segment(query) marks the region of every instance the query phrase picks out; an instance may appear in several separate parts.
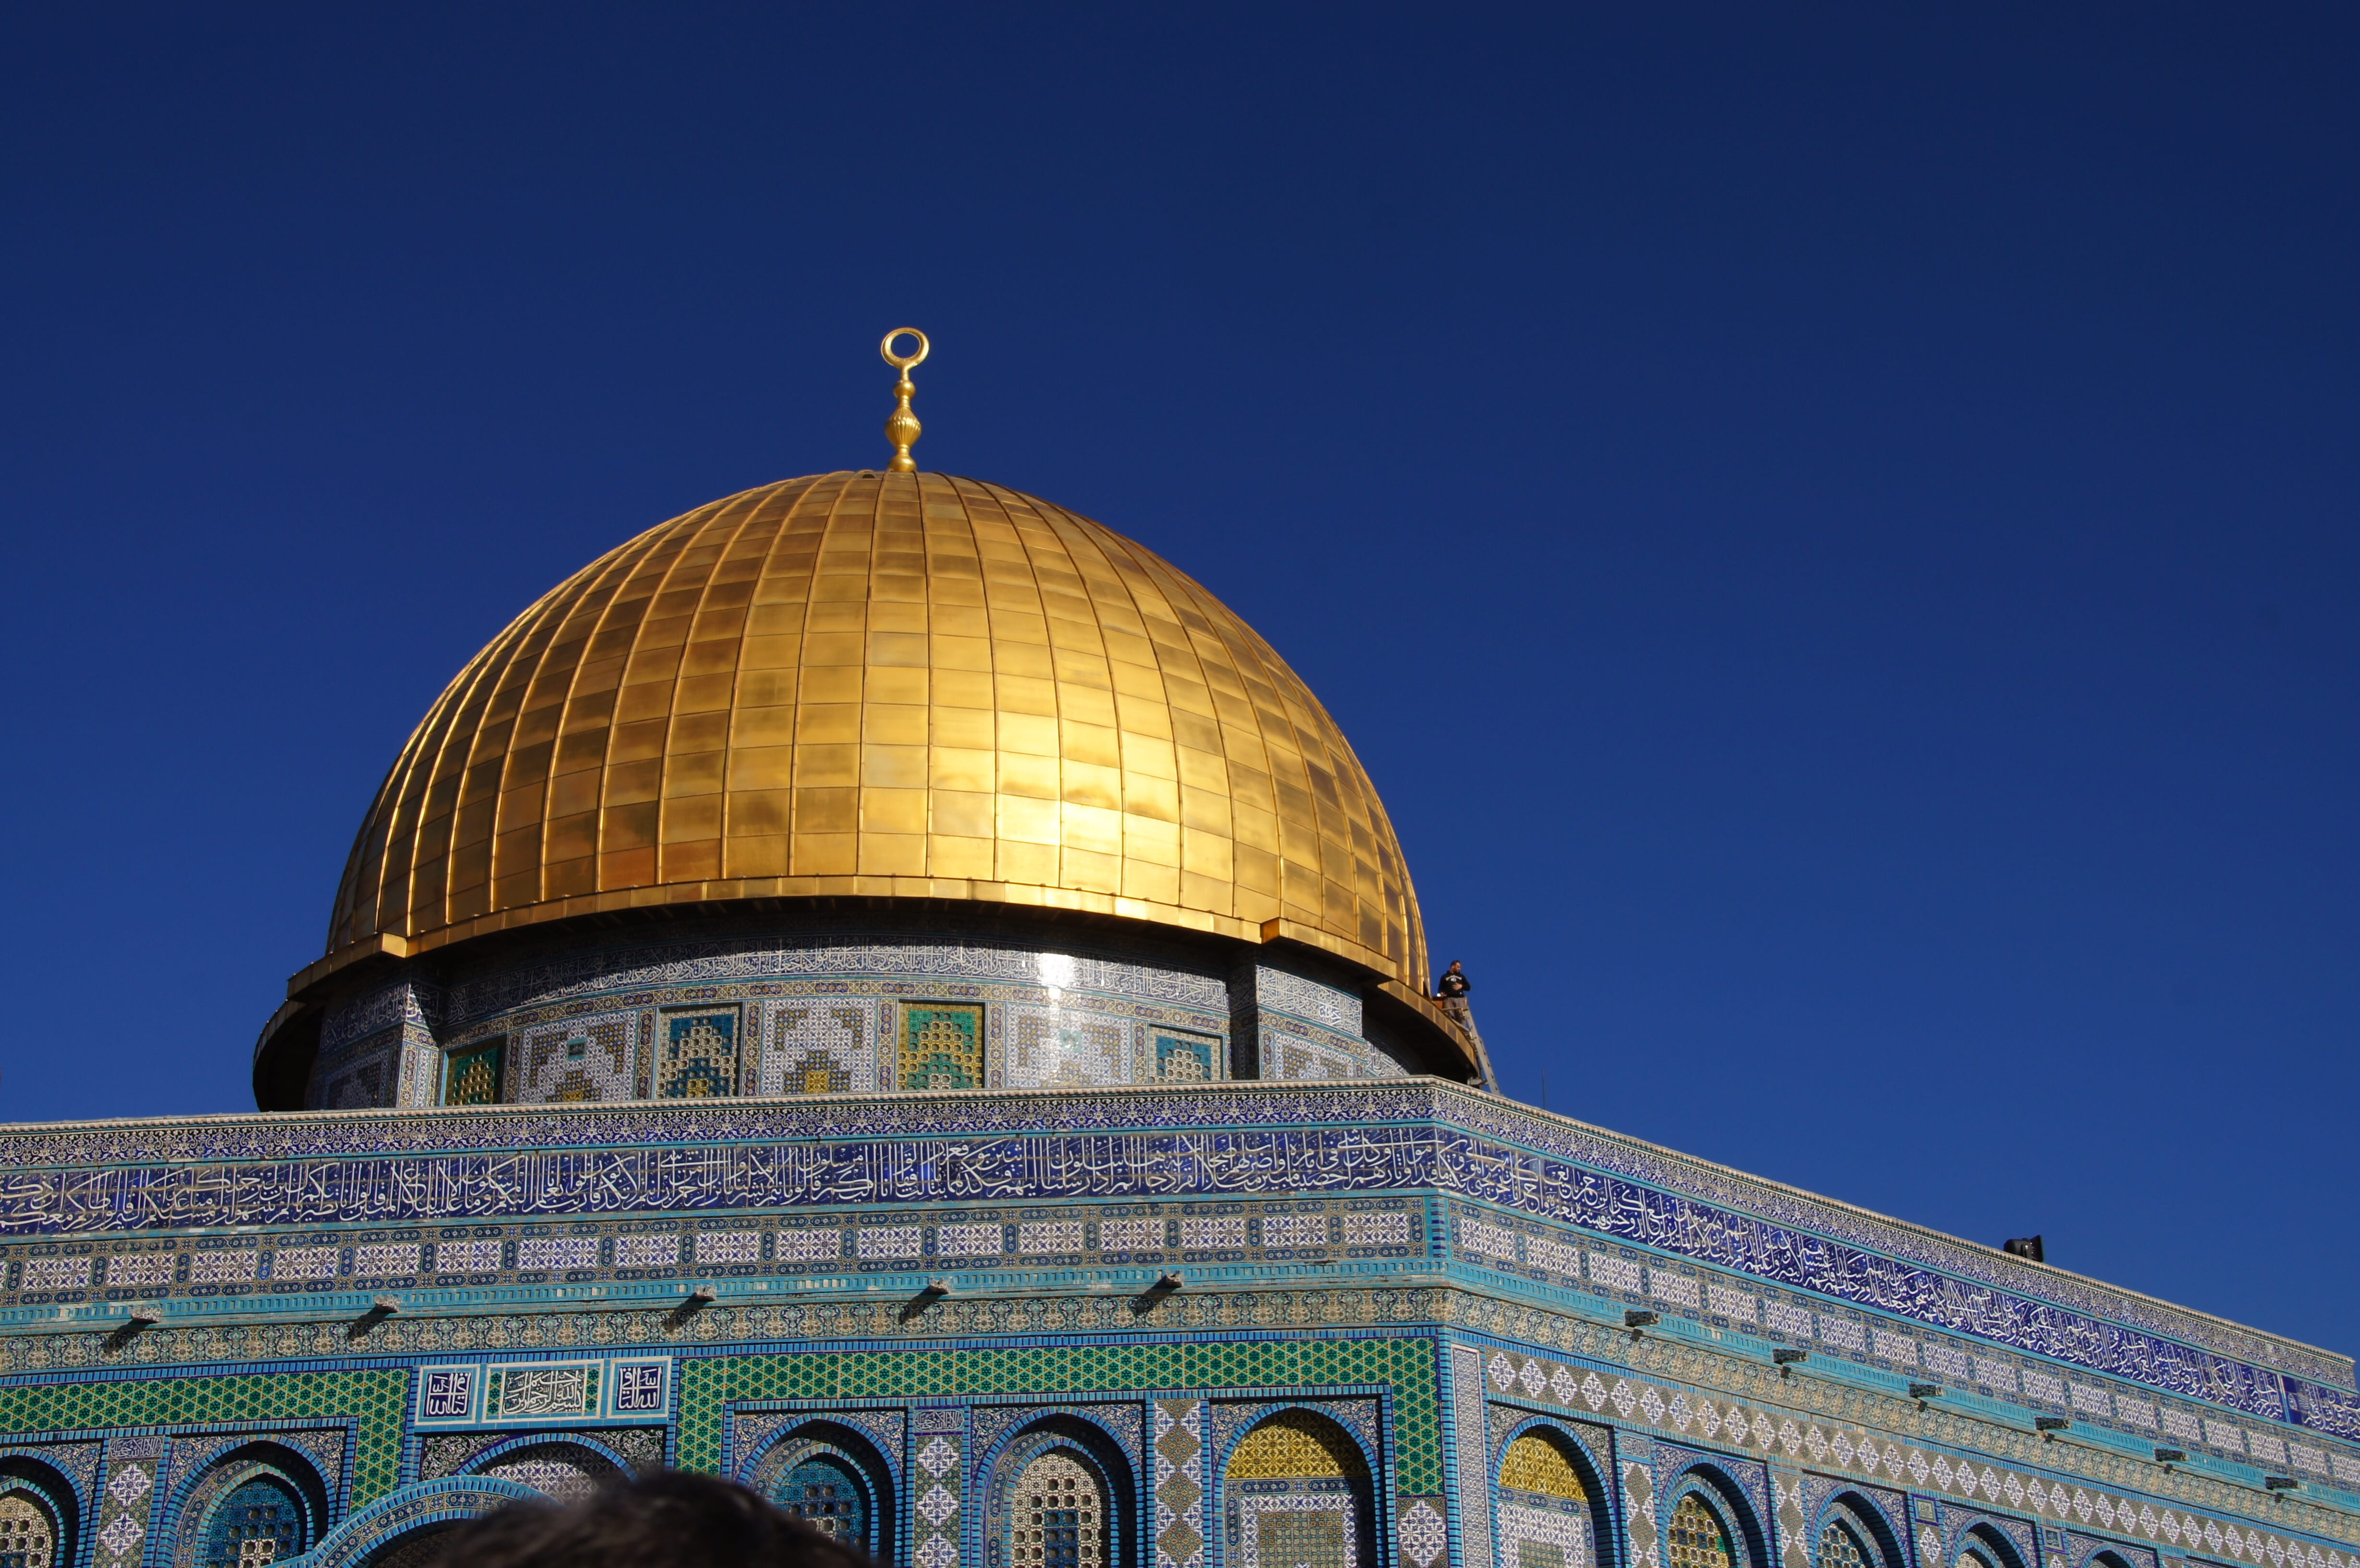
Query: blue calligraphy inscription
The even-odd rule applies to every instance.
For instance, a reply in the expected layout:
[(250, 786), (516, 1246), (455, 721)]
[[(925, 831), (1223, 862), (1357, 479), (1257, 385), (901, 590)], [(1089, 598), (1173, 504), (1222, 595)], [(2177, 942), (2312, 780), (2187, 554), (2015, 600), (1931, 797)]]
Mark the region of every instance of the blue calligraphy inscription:
[(695, 1148), (606, 1148), (11, 1172), (0, 1176), (0, 1234), (24, 1235), (164, 1228), (428, 1221), (479, 1217), (1102, 1197), (1125, 1199), (1430, 1188), (1579, 1225), (1586, 1229), (2276, 1420), (2294, 1419), (2344, 1434), (2355, 1426), (2353, 1402), (2311, 1388), (2291, 1411), (2278, 1374), (2012, 1293), (1435, 1124), (1399, 1127), (1293, 1127), (1194, 1132), (1072, 1132), (851, 1143), (743, 1143)]

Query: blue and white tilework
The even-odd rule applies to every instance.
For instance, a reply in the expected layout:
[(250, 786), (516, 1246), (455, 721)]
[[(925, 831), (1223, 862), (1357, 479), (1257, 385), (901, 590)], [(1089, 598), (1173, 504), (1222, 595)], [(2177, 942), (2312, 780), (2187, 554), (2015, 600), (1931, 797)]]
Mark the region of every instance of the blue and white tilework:
[(759, 1037), (763, 1044), (758, 1092), (767, 1096), (786, 1094), (868, 1094), (886, 1086), (880, 1070), (880, 1001), (877, 996), (849, 994), (803, 996), (792, 1000), (766, 999), (759, 1004)]
[[(1548, 1145), (1601, 1137), (1557, 1118), (1509, 1115), (1489, 1097), (1423, 1082), (1393, 1085), (1254, 1085), (967, 1095), (508, 1109), (433, 1116), (224, 1118), (0, 1132), (12, 1180), (0, 1189), (0, 1236), (37, 1244), (5, 1249), (13, 1312), (43, 1312), (119, 1295), (387, 1288), (431, 1272), (431, 1235), (380, 1228), (323, 1236), (309, 1226), (461, 1226), (532, 1207), (615, 1227), (653, 1212), (824, 1210), (846, 1205), (1103, 1203), (1133, 1214), (1173, 1201), (1369, 1201), (1397, 1192), (1436, 1192), (1460, 1221), (1459, 1256), (1501, 1274), (1610, 1296), (1650, 1288), (1657, 1310), (1743, 1321), (1738, 1296), (1762, 1303), (1761, 1331), (1902, 1372), (1964, 1357), (1991, 1397), (2197, 1444), (2260, 1465), (2280, 1450), (2245, 1441), (2256, 1421), (2297, 1425), (2333, 1475), (2346, 1396), (2197, 1345), (2209, 1340), (2349, 1378), (2349, 1362), (2065, 1277), (2045, 1300), (1896, 1256), (1928, 1244), (1892, 1227), (1882, 1253), (1557, 1157)], [(823, 1228), (778, 1225), (779, 1238), (824, 1234), (825, 1259), (764, 1253), (769, 1225), (723, 1221), (745, 1256), (649, 1260), (645, 1269), (830, 1268), (850, 1255), (851, 1218)], [(194, 1261), (209, 1249), (158, 1253), (186, 1261), (180, 1275), (123, 1250), (139, 1232), (166, 1227), (288, 1227), (222, 1252), (259, 1252), (250, 1283), (241, 1259)], [(1169, 1214), (1175, 1247), (1243, 1257), (1256, 1215), (1192, 1211)], [(1834, 1230), (1866, 1228), (1852, 1212), (1784, 1193), (1780, 1213)], [(2121, 1319), (2092, 1318), (2060, 1306), (2061, 1294), (2111, 1307)], [(2169, 1340), (2120, 1321), (2144, 1318), (2187, 1332)], [(1586, 1239), (1584, 1273), (1554, 1273)], [(920, 1259), (879, 1258), (874, 1266), (913, 1272)], [(978, 1214), (949, 1225), (1015, 1224)]]
[(1082, 1087), (1124, 1083), (1133, 1081), (1129, 1021), (1065, 1005), (1040, 1006), (1015, 1004), (1007, 1008), (1006, 1046), (1001, 1082), (1010, 1088)]
[(626, 1010), (576, 1014), (562, 1020), (528, 1027), (519, 1030), (508, 1051), (509, 1099), (523, 1103), (608, 1102), (639, 1098), (639, 1011)]
[[(890, 1010), (894, 999), (983, 1002), (988, 1012), (991, 1082), (1016, 1086), (1111, 1084), (1154, 1079), (1156, 1058), (1136, 1043), (1147, 1029), (1169, 1028), (1222, 1055), (1232, 1007), (1227, 980), (1159, 957), (1050, 952), (989, 941), (733, 935), (635, 944), (486, 967), (441, 988), (405, 980), (331, 1007), (324, 1036), (339, 1043), (323, 1052), (310, 1094), (322, 1109), (432, 1103), (441, 1091), (440, 1052), (506, 1035), (511, 1041), (506, 1098), (518, 1103), (715, 1094), (726, 1076), (735, 1094), (869, 1093), (891, 1088)], [(706, 1040), (703, 1069), (685, 1077), (648, 1058), (674, 1055), (666, 1020), (672, 1010), (703, 1003), (745, 1007), (734, 1062)], [(1330, 1055), (1303, 1075), (1366, 1076), (1362, 1044), (1346, 1034), (1311, 1041)], [(1358, 1020), (1359, 998), (1338, 991), (1313, 1011)]]
[(1466, 1568), (1491, 1568), (1494, 1524), (1492, 1514), (1492, 1459), (1485, 1414), (1485, 1370), (1482, 1351), (1476, 1346), (1456, 1345), (1449, 1350), (1451, 1437), (1459, 1541), (1459, 1562)]

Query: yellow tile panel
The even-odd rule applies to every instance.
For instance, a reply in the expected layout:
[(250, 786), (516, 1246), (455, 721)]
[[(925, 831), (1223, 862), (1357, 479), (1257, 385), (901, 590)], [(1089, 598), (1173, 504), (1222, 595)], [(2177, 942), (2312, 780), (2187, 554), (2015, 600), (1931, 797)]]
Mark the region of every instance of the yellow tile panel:
[(1110, 910), (1204, 929), (1244, 931), (1282, 916), (1414, 985), (1426, 977), (1423, 935), (1398, 843), (1376, 794), (1330, 717), (1267, 644), (1189, 577), (1094, 522), (1012, 491), (958, 477), (860, 473), (786, 481), (721, 500), (649, 531), (589, 565), (524, 612), (459, 673), (408, 742), (366, 820), (334, 909), (330, 952), (385, 931), (426, 944), (574, 910), (732, 896), (717, 889), (909, 892)]

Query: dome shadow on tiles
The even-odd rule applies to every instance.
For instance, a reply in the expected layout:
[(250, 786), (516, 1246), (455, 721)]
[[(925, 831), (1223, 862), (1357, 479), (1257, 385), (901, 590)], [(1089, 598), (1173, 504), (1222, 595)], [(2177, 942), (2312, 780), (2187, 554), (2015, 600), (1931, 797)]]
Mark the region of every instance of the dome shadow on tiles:
[[(325, 956), (299, 975), (256, 1051), (256, 1094), (266, 1109), (322, 1104), (318, 1032), (350, 994), (402, 969), (433, 991), (465, 985), (537, 927), (536, 953), (594, 930), (603, 952), (636, 927), (722, 921), (738, 937), (956, 941), (978, 931), (1022, 948), (1110, 942), (1135, 963), (1160, 946), (1233, 989), (1240, 953), (1258, 953), (1338, 993), (1320, 1021), (1352, 1013), (1374, 1069), (1470, 1075), (1468, 1044), (1427, 1003), (1426, 937), (1401, 846), (1374, 788), (1335, 722), (1268, 643), (1186, 573), (1098, 523), (1009, 488), (950, 475), (858, 471), (787, 480), (716, 501), (649, 530), (577, 572), (519, 616), (457, 675), (409, 739), (366, 815), (335, 897)], [(344, 1104), (432, 1104), (413, 1063), (386, 1062), (365, 1094), (350, 1078)], [(1236, 1039), (1223, 1038), (1224, 1075), (1284, 1075)], [(1251, 997), (1229, 1007), (1238, 1030), (1255, 1032)], [(639, 1061), (633, 1092), (661, 1094)]]

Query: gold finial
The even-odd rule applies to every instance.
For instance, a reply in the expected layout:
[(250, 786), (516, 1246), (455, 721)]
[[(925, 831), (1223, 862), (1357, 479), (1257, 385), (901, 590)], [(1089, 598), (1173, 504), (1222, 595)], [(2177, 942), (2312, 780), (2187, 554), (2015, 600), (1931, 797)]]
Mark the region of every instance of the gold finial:
[[(894, 473), (914, 473), (916, 466), (909, 450), (922, 434), (922, 426), (909, 406), (914, 390), (908, 370), (925, 360), (931, 346), (924, 332), (904, 326), (887, 334), (880, 346), (883, 360), (901, 372), (895, 388), (899, 405), (885, 423), (885, 433), (897, 451), (888, 468)], [(904, 336), (915, 338), (918, 347), (913, 354), (903, 355), (894, 353), (894, 343)]]

